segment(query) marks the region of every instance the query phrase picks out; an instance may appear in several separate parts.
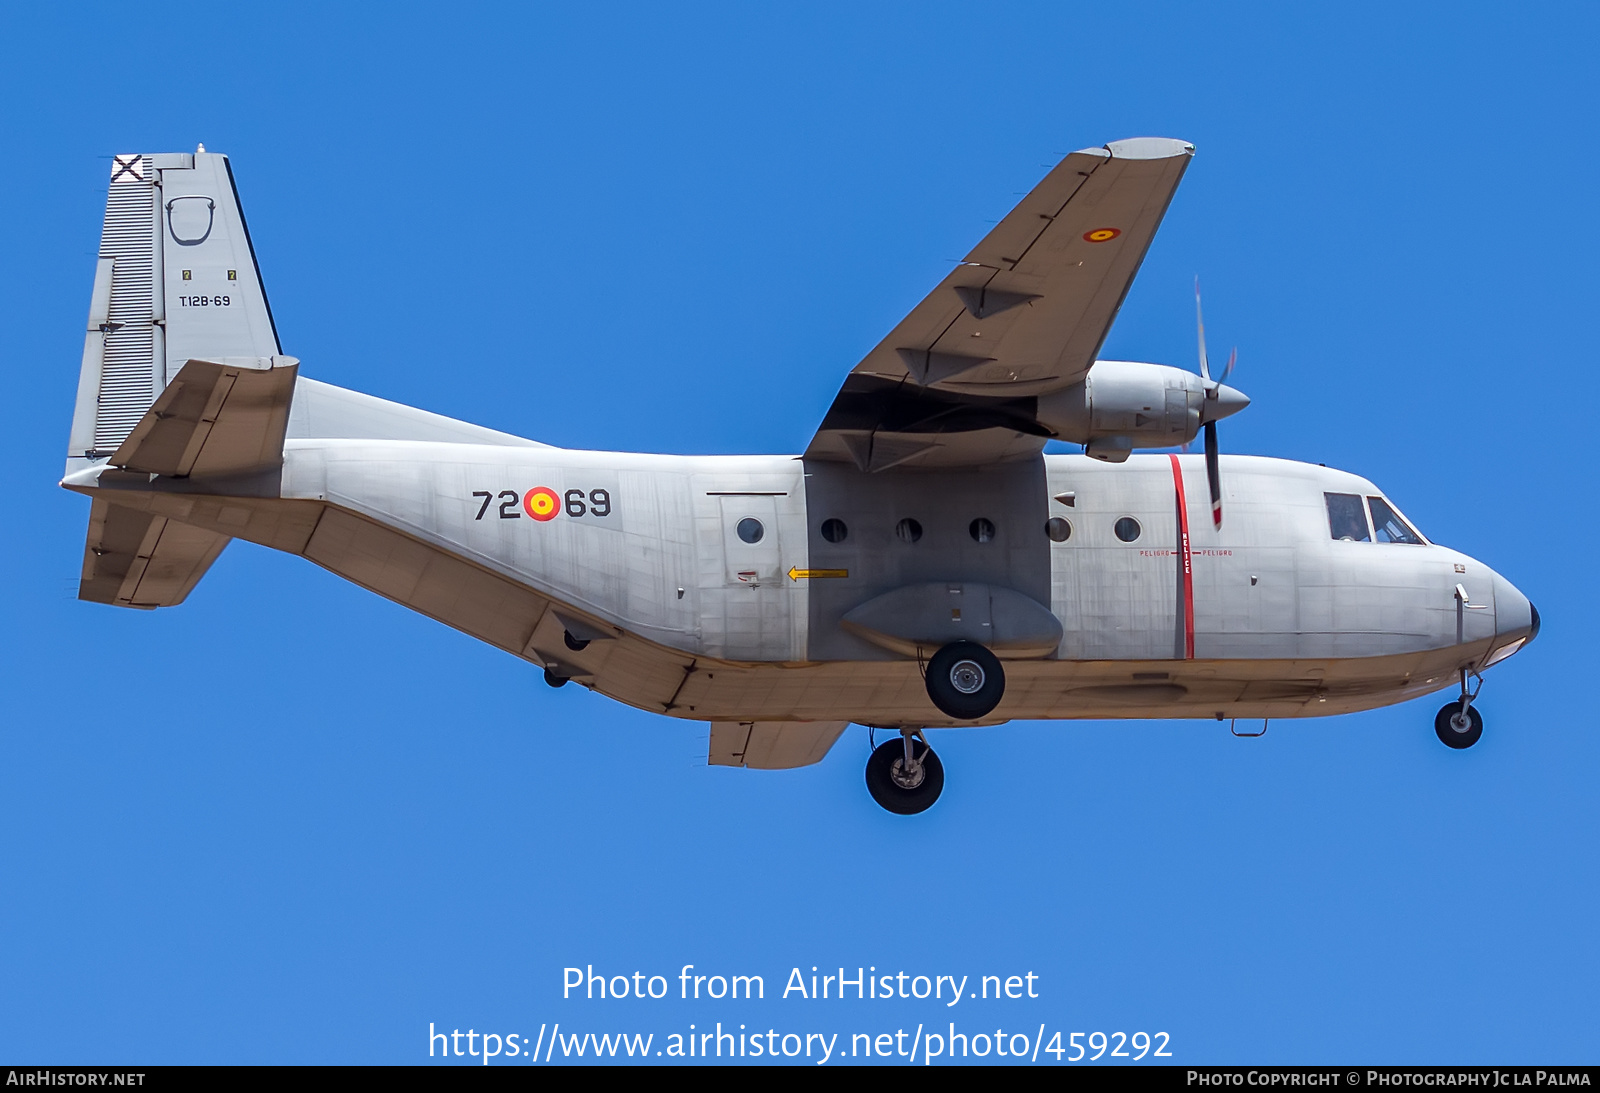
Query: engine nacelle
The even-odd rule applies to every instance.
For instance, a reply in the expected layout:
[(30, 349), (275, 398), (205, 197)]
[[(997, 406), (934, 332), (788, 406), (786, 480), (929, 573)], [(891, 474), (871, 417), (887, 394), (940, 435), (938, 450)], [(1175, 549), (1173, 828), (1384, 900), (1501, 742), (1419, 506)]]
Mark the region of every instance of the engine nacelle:
[(1176, 447), (1193, 441), (1208, 415), (1212, 421), (1242, 408), (1249, 400), (1231, 388), (1221, 387), (1208, 409), (1204, 383), (1199, 375), (1179, 368), (1142, 362), (1096, 361), (1082, 382), (1038, 397), (1038, 420), (1061, 440), (1085, 444), (1087, 455), (1110, 462), (1123, 462), (1134, 448)]

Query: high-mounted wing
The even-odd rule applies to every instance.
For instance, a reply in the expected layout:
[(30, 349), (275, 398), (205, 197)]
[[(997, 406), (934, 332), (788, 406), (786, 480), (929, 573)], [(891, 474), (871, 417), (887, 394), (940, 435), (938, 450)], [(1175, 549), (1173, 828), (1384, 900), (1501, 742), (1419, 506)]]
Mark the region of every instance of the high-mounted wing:
[(893, 466), (970, 466), (1037, 453), (1052, 433), (1036, 419), (1037, 397), (1082, 381), (1105, 338), (1194, 150), (1192, 144), (1163, 138), (1137, 138), (1068, 154), (850, 374), (806, 453), (806, 458), (853, 462), (862, 470), (878, 471)]

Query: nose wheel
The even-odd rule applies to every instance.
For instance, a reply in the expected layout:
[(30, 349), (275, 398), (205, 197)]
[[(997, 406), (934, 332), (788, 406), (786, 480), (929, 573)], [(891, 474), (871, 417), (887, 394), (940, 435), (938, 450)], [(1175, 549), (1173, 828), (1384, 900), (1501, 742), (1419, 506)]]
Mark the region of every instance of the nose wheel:
[(1473, 703), (1482, 684), (1481, 676), (1477, 676), (1478, 686), (1470, 689), (1467, 682), (1468, 670), (1461, 671), (1461, 695), (1458, 700), (1448, 703), (1438, 711), (1435, 720), (1436, 735), (1446, 745), (1454, 749), (1465, 749), (1477, 743), (1483, 733), (1483, 717)]
[(933, 805), (940, 795), (944, 782), (942, 763), (917, 730), (902, 730), (901, 739), (889, 741), (875, 748), (868, 760), (865, 773), (867, 787), (874, 800), (887, 811), (900, 815), (912, 815), (924, 811)]
[(1483, 729), (1483, 719), (1477, 708), (1469, 707), (1464, 714), (1458, 702), (1450, 702), (1440, 709), (1435, 720), (1435, 731), (1441, 742), (1454, 749), (1464, 749), (1472, 746), (1480, 739)]

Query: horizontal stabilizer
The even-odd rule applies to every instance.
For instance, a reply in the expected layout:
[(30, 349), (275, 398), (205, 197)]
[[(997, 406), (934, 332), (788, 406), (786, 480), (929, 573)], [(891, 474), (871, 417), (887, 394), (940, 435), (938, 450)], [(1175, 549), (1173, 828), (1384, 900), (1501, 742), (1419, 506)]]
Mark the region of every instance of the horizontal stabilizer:
[(815, 764), (823, 759), (847, 726), (848, 722), (757, 721), (753, 722), (712, 722), (708, 758), (709, 765), (740, 766), (755, 769), (788, 769)]
[(282, 464), (284, 440), (299, 361), (289, 357), (275, 356), (267, 359), (233, 363), (191, 360), (184, 365), (110, 458), (112, 465), (140, 472), (178, 477), (202, 477), (246, 474), (274, 469)]
[(181, 603), (231, 539), (226, 536), (186, 525), (157, 515), (115, 505), (96, 499), (92, 507), (79, 592), (79, 599), (119, 606), (149, 609)]

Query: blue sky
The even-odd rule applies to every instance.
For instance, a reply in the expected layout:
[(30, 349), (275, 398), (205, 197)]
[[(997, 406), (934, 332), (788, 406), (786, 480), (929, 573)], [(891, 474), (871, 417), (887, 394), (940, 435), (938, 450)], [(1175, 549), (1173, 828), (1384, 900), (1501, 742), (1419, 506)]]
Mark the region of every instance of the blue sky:
[[(1600, 598), (1583, 562), (1596, 531), (1586, 406), (1595, 371), (1594, 15), (1577, 5), (957, 5), (749, 7), (277, 5), (140, 15), (126, 5), (10, 5), (0, 16), (0, 193), (0, 355), (15, 383), (4, 430), (11, 581), (0, 648), (0, 1062), (412, 1062), (426, 1059), (428, 1025), (533, 1036), (541, 1026), (664, 1034), (720, 1022), (789, 1031), (886, 1031), (951, 1020), (1021, 1030), (1169, 1032), (1176, 1062), (1593, 1062), (1596, 1056), (1596, 736), (1586, 699)], [(1263, 740), (1234, 740), (1214, 722), (1021, 723), (936, 737), (950, 780), (937, 808), (911, 822), (881, 812), (862, 788), (867, 732), (853, 729), (821, 766), (782, 774), (705, 768), (705, 726), (650, 716), (573, 687), (551, 692), (530, 667), (289, 557), (235, 543), (182, 608), (137, 614), (75, 601), (87, 502), (58, 489), (110, 154), (207, 148), (230, 153), (285, 349), (314, 377), (566, 446), (723, 453), (801, 450), (847, 371), (1063, 152), (1145, 133), (1190, 139), (1199, 150), (1103, 354), (1192, 366), (1191, 278), (1203, 277), (1213, 350), (1237, 343), (1250, 409), (1222, 427), (1224, 450), (1324, 462), (1373, 477), (1433, 539), (1477, 556), (1518, 583), (1544, 615), (1540, 641), (1487, 676), (1483, 743), (1453, 754), (1432, 736), (1433, 699), (1330, 721), (1277, 722)], [(917, 1002), (824, 1004), (772, 999), (793, 966), (1038, 976), (1041, 996), (960, 1013)], [(674, 976), (685, 965), (767, 977), (762, 1004), (561, 1000), (563, 966)]]

